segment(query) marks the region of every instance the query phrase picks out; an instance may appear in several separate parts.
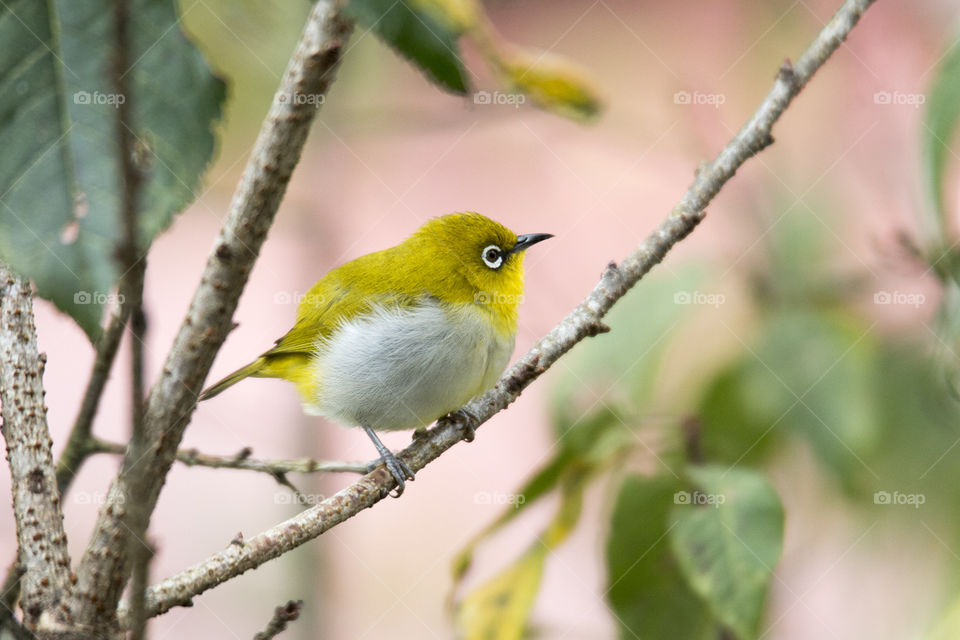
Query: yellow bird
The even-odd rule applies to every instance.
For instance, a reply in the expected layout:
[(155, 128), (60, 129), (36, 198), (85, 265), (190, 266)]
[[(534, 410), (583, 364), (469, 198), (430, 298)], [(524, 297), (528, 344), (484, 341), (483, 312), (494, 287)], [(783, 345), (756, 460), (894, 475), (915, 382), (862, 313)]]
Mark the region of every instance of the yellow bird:
[(331, 270), (311, 288), (299, 306), (294, 327), (258, 358), (205, 390), (199, 400), (210, 399), (246, 377), (278, 377), (296, 384), (305, 412), (365, 430), (397, 484), (397, 497), (403, 492), (406, 479), (414, 479), (409, 467), (390, 452), (375, 434), (377, 430), (424, 429), (435, 420), (457, 410), (495, 384), (513, 352), (517, 327), (517, 308), (523, 296), (523, 257), (525, 249), (552, 236), (548, 234), (517, 235), (498, 223), (475, 212), (451, 214), (428, 221), (400, 245), (365, 255)]

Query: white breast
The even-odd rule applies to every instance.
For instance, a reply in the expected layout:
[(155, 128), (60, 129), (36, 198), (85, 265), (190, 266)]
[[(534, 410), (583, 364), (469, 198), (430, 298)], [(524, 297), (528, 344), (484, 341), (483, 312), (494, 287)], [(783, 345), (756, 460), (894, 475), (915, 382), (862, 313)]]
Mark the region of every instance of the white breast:
[(421, 306), (402, 308), (377, 308), (371, 313), (342, 324), (329, 339), (318, 342), (312, 365), (319, 386), (315, 401), (304, 408), (309, 413), (324, 416), (346, 425), (363, 425), (379, 430), (419, 428), (458, 408), (493, 385), (506, 366), (514, 347), (514, 337), (498, 336), (479, 308), (468, 305), (457, 309), (434, 301), (426, 301)]

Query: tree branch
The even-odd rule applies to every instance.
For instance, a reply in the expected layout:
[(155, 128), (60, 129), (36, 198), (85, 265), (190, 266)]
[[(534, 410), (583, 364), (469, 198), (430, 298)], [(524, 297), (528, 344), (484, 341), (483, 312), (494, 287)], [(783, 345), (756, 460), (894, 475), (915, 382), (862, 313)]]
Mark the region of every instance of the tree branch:
[(154, 551), (146, 539), (152, 509), (149, 502), (151, 480), (148, 476), (147, 459), (148, 446), (144, 422), (145, 403), (144, 382), (144, 344), (146, 337), (146, 318), (143, 307), (143, 293), (147, 255), (140, 249), (139, 228), (140, 194), (143, 177), (135, 163), (135, 139), (132, 129), (133, 97), (127, 89), (126, 73), (130, 66), (130, 9), (128, 0), (113, 0), (115, 47), (113, 57), (113, 81), (115, 93), (128, 97), (116, 105), (117, 157), (122, 176), (121, 225), (123, 232), (117, 251), (117, 262), (121, 275), (119, 288), (123, 295), (121, 305), (128, 308), (131, 343), (131, 438), (123, 463), (121, 474), (128, 479), (127, 507), (123, 524), (126, 531), (127, 552), (132, 566), (131, 605), (132, 610), (130, 640), (143, 640), (146, 636), (146, 616), (144, 594), (149, 582), (149, 567)]
[(270, 640), (286, 629), (289, 623), (298, 619), (301, 610), (303, 606), (303, 600), (298, 601), (288, 601), (285, 605), (276, 607), (273, 616), (264, 631), (259, 632), (254, 636), (254, 640)]
[[(220, 456), (201, 453), (195, 449), (181, 449), (176, 452), (176, 460), (188, 466), (196, 466), (254, 471), (264, 473), (273, 477), (290, 473), (343, 472), (364, 474), (368, 472), (368, 463), (358, 463), (323, 461), (307, 458), (288, 460), (269, 460), (250, 458), (252, 452), (248, 447), (231, 456)], [(124, 445), (92, 437), (88, 445), (91, 453), (101, 453), (124, 454), (126, 450)]]
[[(152, 512), (213, 359), (232, 327), (232, 316), (251, 269), (272, 222), (304, 144), (311, 123), (321, 100), (315, 99), (327, 91), (353, 25), (340, 17), (334, 0), (319, 0), (314, 6), (259, 135), (199, 285), (161, 373), (148, 398), (143, 420), (148, 456), (145, 461), (150, 490), (142, 504), (148, 513)], [(78, 583), (72, 599), (80, 623), (99, 629), (113, 624), (116, 606), (130, 571), (126, 550), (128, 533), (123, 524), (132, 487), (128, 477), (120, 473), (111, 486), (88, 547), (77, 571)]]
[[(482, 423), (513, 402), (523, 389), (581, 340), (605, 329), (600, 320), (629, 289), (662, 260), (669, 249), (688, 235), (704, 217), (706, 206), (746, 160), (772, 143), (771, 129), (787, 106), (840, 44), (874, 0), (846, 0), (793, 67), (788, 61), (781, 66), (771, 90), (751, 118), (711, 163), (703, 164), (691, 185), (671, 213), (620, 265), (610, 264), (589, 296), (505, 373), (496, 386), (466, 407)], [(392, 477), (382, 466), (323, 502), (240, 544), (235, 544), (149, 589), (146, 597), (149, 615), (158, 615), (175, 606), (189, 604), (194, 596), (307, 542), (386, 497), (396, 484)], [(465, 437), (464, 430), (451, 420), (441, 420), (437, 427), (417, 439), (399, 455), (416, 472)], [(126, 610), (121, 610), (121, 622), (125, 622)]]
[(26, 626), (31, 629), (52, 619), (55, 611), (60, 611), (64, 599), (71, 587), (70, 564), (60, 498), (56, 483), (55, 470), (51, 451), (52, 443), (46, 420), (42, 379), (45, 357), (38, 353), (30, 286), (0, 263), (0, 403), (2, 407), (2, 431), (6, 444), (12, 483), (13, 504), (17, 530), (19, 571), (23, 571), (21, 605)]
[[(68, 490), (76, 474), (87, 457), (96, 451), (91, 448), (93, 440), (91, 436), (92, 424), (126, 325), (129, 308), (119, 305), (114, 311), (106, 328), (97, 344), (95, 359), (81, 405), (65, 446), (56, 465), (56, 480), (58, 492), (62, 499)], [(3, 620), (12, 610), (19, 597), (21, 574), (18, 570), (19, 566), (15, 558), (0, 588), (3, 609), (0, 609), (0, 629), (3, 629)]]

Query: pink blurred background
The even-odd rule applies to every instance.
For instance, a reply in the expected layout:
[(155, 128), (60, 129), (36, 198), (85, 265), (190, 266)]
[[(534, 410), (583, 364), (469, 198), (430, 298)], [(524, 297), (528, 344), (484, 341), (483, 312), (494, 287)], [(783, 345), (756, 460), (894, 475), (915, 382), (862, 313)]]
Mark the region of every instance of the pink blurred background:
[[(442, 93), (369, 34), (357, 31), (235, 316), (239, 324), (215, 362), (211, 381), (248, 362), (291, 326), (297, 297), (332, 266), (395, 243), (431, 217), (458, 210), (479, 210), (517, 231), (557, 235), (528, 254), (526, 302), (520, 310), (519, 355), (590, 291), (605, 263), (625, 257), (680, 198), (699, 162), (714, 155), (762, 100), (782, 59), (798, 55), (840, 3), (836, 0), (785, 2), (526, 1), (488, 3), (493, 21), (510, 41), (568, 55), (593, 71), (609, 108), (593, 126), (575, 124), (527, 106), (481, 105)], [(890, 289), (908, 286), (927, 293), (928, 304), (879, 318), (882, 329), (921, 328), (935, 309), (935, 282), (885, 268), (881, 249), (898, 229), (916, 231), (918, 212), (927, 204), (919, 169), (923, 108), (875, 104), (874, 92), (925, 93), (944, 50), (956, 43), (956, 3), (880, 1), (776, 126), (776, 144), (743, 168), (710, 208), (707, 220), (657, 270), (662, 278), (687, 261), (711, 267), (710, 287), (736, 302), (744, 300), (742, 273), (730, 265), (750, 264), (761, 227), (755, 214), (794, 207), (808, 208), (841, 247), (834, 258)], [(419, 474), (400, 501), (387, 500), (302, 548), (199, 597), (192, 609), (177, 608), (152, 623), (153, 638), (246, 638), (265, 625), (274, 607), (289, 599), (305, 599), (304, 614), (285, 638), (439, 638), (453, 635), (444, 607), (453, 554), (501, 510), (482, 497), (510, 495), (555, 449), (544, 406), (553, 370), (481, 430), (474, 444), (460, 444)], [(940, 609), (944, 571), (925, 550), (934, 542), (919, 535), (899, 537), (896, 551), (828, 500), (825, 488), (788, 482), (772, 477), (788, 511), (784, 554), (773, 585), (765, 638), (905, 638), (924, 630)], [(156, 241), (147, 273), (148, 367), (153, 380), (177, 330), (308, 5), (183, 1), (186, 27), (232, 86), (220, 154), (197, 201)], [(238, 531), (249, 537), (298, 512), (287, 491), (259, 473), (176, 467), (169, 476), (149, 532), (159, 551), (151, 569), (156, 582), (226, 546)], [(197, 408), (183, 446), (228, 455), (250, 445), (256, 457), (367, 460), (375, 453), (364, 434), (303, 416), (293, 387), (274, 380), (252, 380)], [(597, 486), (576, 532), (549, 562), (532, 621), (546, 638), (611, 638), (617, 633), (604, 600), (603, 540), (609, 505)], [(49, 357), (45, 378), (55, 449), (58, 453), (79, 405), (93, 350), (73, 322), (42, 302), (36, 306), (40, 345)], [(708, 309), (670, 338), (675, 384), (697, 377), (702, 358), (720, 362), (741, 345), (720, 323), (737, 327), (743, 315), (733, 303), (714, 319)], [(72, 556), (79, 559), (118, 459), (99, 455), (84, 466), (64, 504)], [(548, 501), (481, 549), (471, 585), (492, 574), (519, 552), (552, 512)], [(94, 431), (120, 441), (127, 431), (127, 353), (118, 358)], [(293, 479), (308, 495), (330, 495), (350, 479), (332, 475)], [(467, 58), (477, 89), (499, 89), (469, 45)], [(5, 508), (0, 516), (0, 548), (12, 558), (15, 542), (11, 511)], [(678, 104), (673, 96), (678, 92), (721, 95), (723, 104)], [(388, 447), (403, 447), (410, 435), (385, 435)], [(10, 490), (7, 472), (0, 473), (0, 492)]]

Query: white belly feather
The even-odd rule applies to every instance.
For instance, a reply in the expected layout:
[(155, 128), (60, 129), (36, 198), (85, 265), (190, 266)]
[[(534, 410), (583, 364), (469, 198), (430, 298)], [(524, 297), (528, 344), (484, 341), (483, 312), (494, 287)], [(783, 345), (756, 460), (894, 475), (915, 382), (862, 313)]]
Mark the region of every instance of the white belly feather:
[(319, 342), (311, 365), (318, 382), (318, 391), (313, 403), (305, 406), (307, 413), (324, 416), (346, 425), (363, 425), (379, 430), (419, 428), (456, 409), (492, 386), (505, 368), (514, 347), (514, 337), (498, 336), (481, 309), (469, 305), (459, 310), (430, 301), (414, 308), (377, 308), (371, 313), (345, 323), (329, 338)]

